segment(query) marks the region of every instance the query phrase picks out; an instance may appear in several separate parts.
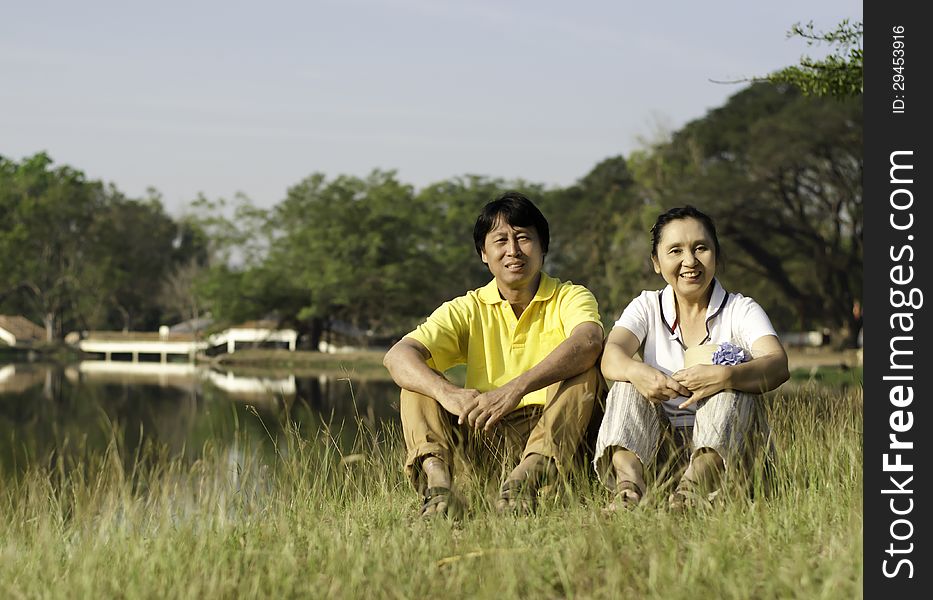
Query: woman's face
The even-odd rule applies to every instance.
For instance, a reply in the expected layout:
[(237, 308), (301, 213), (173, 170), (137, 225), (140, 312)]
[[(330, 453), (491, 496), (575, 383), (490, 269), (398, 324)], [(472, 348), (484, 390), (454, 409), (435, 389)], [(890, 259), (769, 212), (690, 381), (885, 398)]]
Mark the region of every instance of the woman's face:
[(652, 256), (654, 268), (674, 290), (678, 297), (689, 300), (699, 300), (708, 291), (716, 272), (715, 244), (709, 232), (699, 220), (690, 217), (671, 221), (662, 228), (656, 256)]

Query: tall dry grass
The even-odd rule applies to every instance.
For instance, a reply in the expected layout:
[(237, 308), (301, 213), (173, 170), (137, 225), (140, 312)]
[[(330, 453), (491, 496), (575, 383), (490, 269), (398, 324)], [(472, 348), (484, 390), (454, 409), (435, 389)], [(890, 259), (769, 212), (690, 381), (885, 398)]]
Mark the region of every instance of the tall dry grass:
[(862, 389), (844, 392), (813, 386), (769, 397), (769, 412), (777, 446), (778, 469), (772, 494), (729, 499), (712, 511), (679, 516), (669, 513), (660, 502), (649, 502), (631, 512), (607, 517), (599, 510), (609, 499), (588, 474), (576, 474), (567, 496), (544, 503), (531, 518), (499, 517), (490, 508), (490, 486), (476, 480), (461, 481), (471, 512), (462, 523), (422, 522), (415, 517), (419, 503), (400, 470), (404, 451), (397, 432), (363, 423), (349, 451), (341, 451), (337, 433), (323, 428), (313, 434), (301, 433), (290, 423), (268, 429), (276, 447), (271, 461), (257, 443), (242, 435), (233, 447), (206, 446), (193, 464), (150, 444), (129, 457), (116, 430), (107, 451), (76, 450), (0, 478), (0, 596), (6, 598), (64, 597), (187, 598), (217, 597), (530, 598), (849, 598), (861, 596), (862, 550)]

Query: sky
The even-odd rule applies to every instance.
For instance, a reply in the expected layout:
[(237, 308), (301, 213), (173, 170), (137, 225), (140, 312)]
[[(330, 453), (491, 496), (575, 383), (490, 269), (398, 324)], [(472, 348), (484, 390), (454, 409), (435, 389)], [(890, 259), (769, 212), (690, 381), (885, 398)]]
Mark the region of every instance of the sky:
[(817, 29), (830, 30), (842, 19), (862, 20), (862, 3), (854, 0), (708, 1), (704, 2), (550, 1), (349, 0), (286, 2), (85, 0), (81, 2), (0, 1), (0, 156), (17, 161), (40, 151), (97, 179), (112, 183), (129, 197), (143, 197), (150, 186), (158, 190), (169, 213), (180, 216), (199, 193), (216, 200), (242, 193), (266, 208), (283, 200), (289, 188), (313, 173), (364, 176), (374, 169), (396, 170), (400, 180), (418, 188), (455, 176), (474, 174), (560, 186), (570, 185), (607, 157), (626, 154), (723, 104), (742, 85), (714, 83), (763, 75), (798, 61), (802, 55), (823, 56), (825, 50), (785, 36), (793, 23), (813, 21)]

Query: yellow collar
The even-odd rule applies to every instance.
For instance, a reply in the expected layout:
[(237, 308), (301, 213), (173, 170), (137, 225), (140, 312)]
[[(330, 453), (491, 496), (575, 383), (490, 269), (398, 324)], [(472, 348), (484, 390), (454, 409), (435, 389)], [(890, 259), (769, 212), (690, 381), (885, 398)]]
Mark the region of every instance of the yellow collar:
[[(551, 277), (542, 271), (538, 288), (531, 302), (540, 301), (545, 301), (552, 297), (557, 288), (558, 280)], [(497, 304), (505, 301), (500, 295), (495, 278), (490, 282), (478, 291), (479, 298), (486, 304)]]

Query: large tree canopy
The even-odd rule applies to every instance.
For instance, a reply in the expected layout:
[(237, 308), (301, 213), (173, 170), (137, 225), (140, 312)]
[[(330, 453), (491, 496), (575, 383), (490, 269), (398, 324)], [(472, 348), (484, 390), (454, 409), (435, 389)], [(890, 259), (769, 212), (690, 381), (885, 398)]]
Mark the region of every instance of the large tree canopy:
[(115, 189), (88, 179), (79, 171), (67, 166), (55, 167), (48, 154), (40, 153), (19, 163), (0, 157), (0, 262), (0, 304), (44, 322), (48, 341), (59, 340), (68, 328), (113, 327), (151, 329), (159, 326), (163, 310), (158, 298), (163, 279), (173, 266), (203, 254), (203, 244), (182, 224), (178, 224), (166, 215), (156, 195), (144, 201), (127, 199)]
[(74, 306), (76, 298), (98, 279), (93, 273), (94, 266), (90, 258), (94, 250), (91, 240), (84, 234), (91, 228), (95, 215), (106, 204), (105, 191), (101, 184), (87, 180), (81, 172), (66, 166), (53, 168), (51, 159), (43, 152), (18, 163), (0, 158), (0, 254), (0, 288), (5, 296), (16, 295), (32, 315), (42, 320), (49, 341), (61, 336), (61, 320)]
[(558, 277), (586, 285), (597, 297), (604, 322), (611, 322), (638, 291), (654, 284), (650, 264), (646, 233), (654, 213), (638, 192), (635, 177), (624, 158), (620, 156), (603, 160), (575, 184), (567, 188), (553, 191), (544, 197), (543, 208), (552, 225), (552, 246), (549, 263)]

